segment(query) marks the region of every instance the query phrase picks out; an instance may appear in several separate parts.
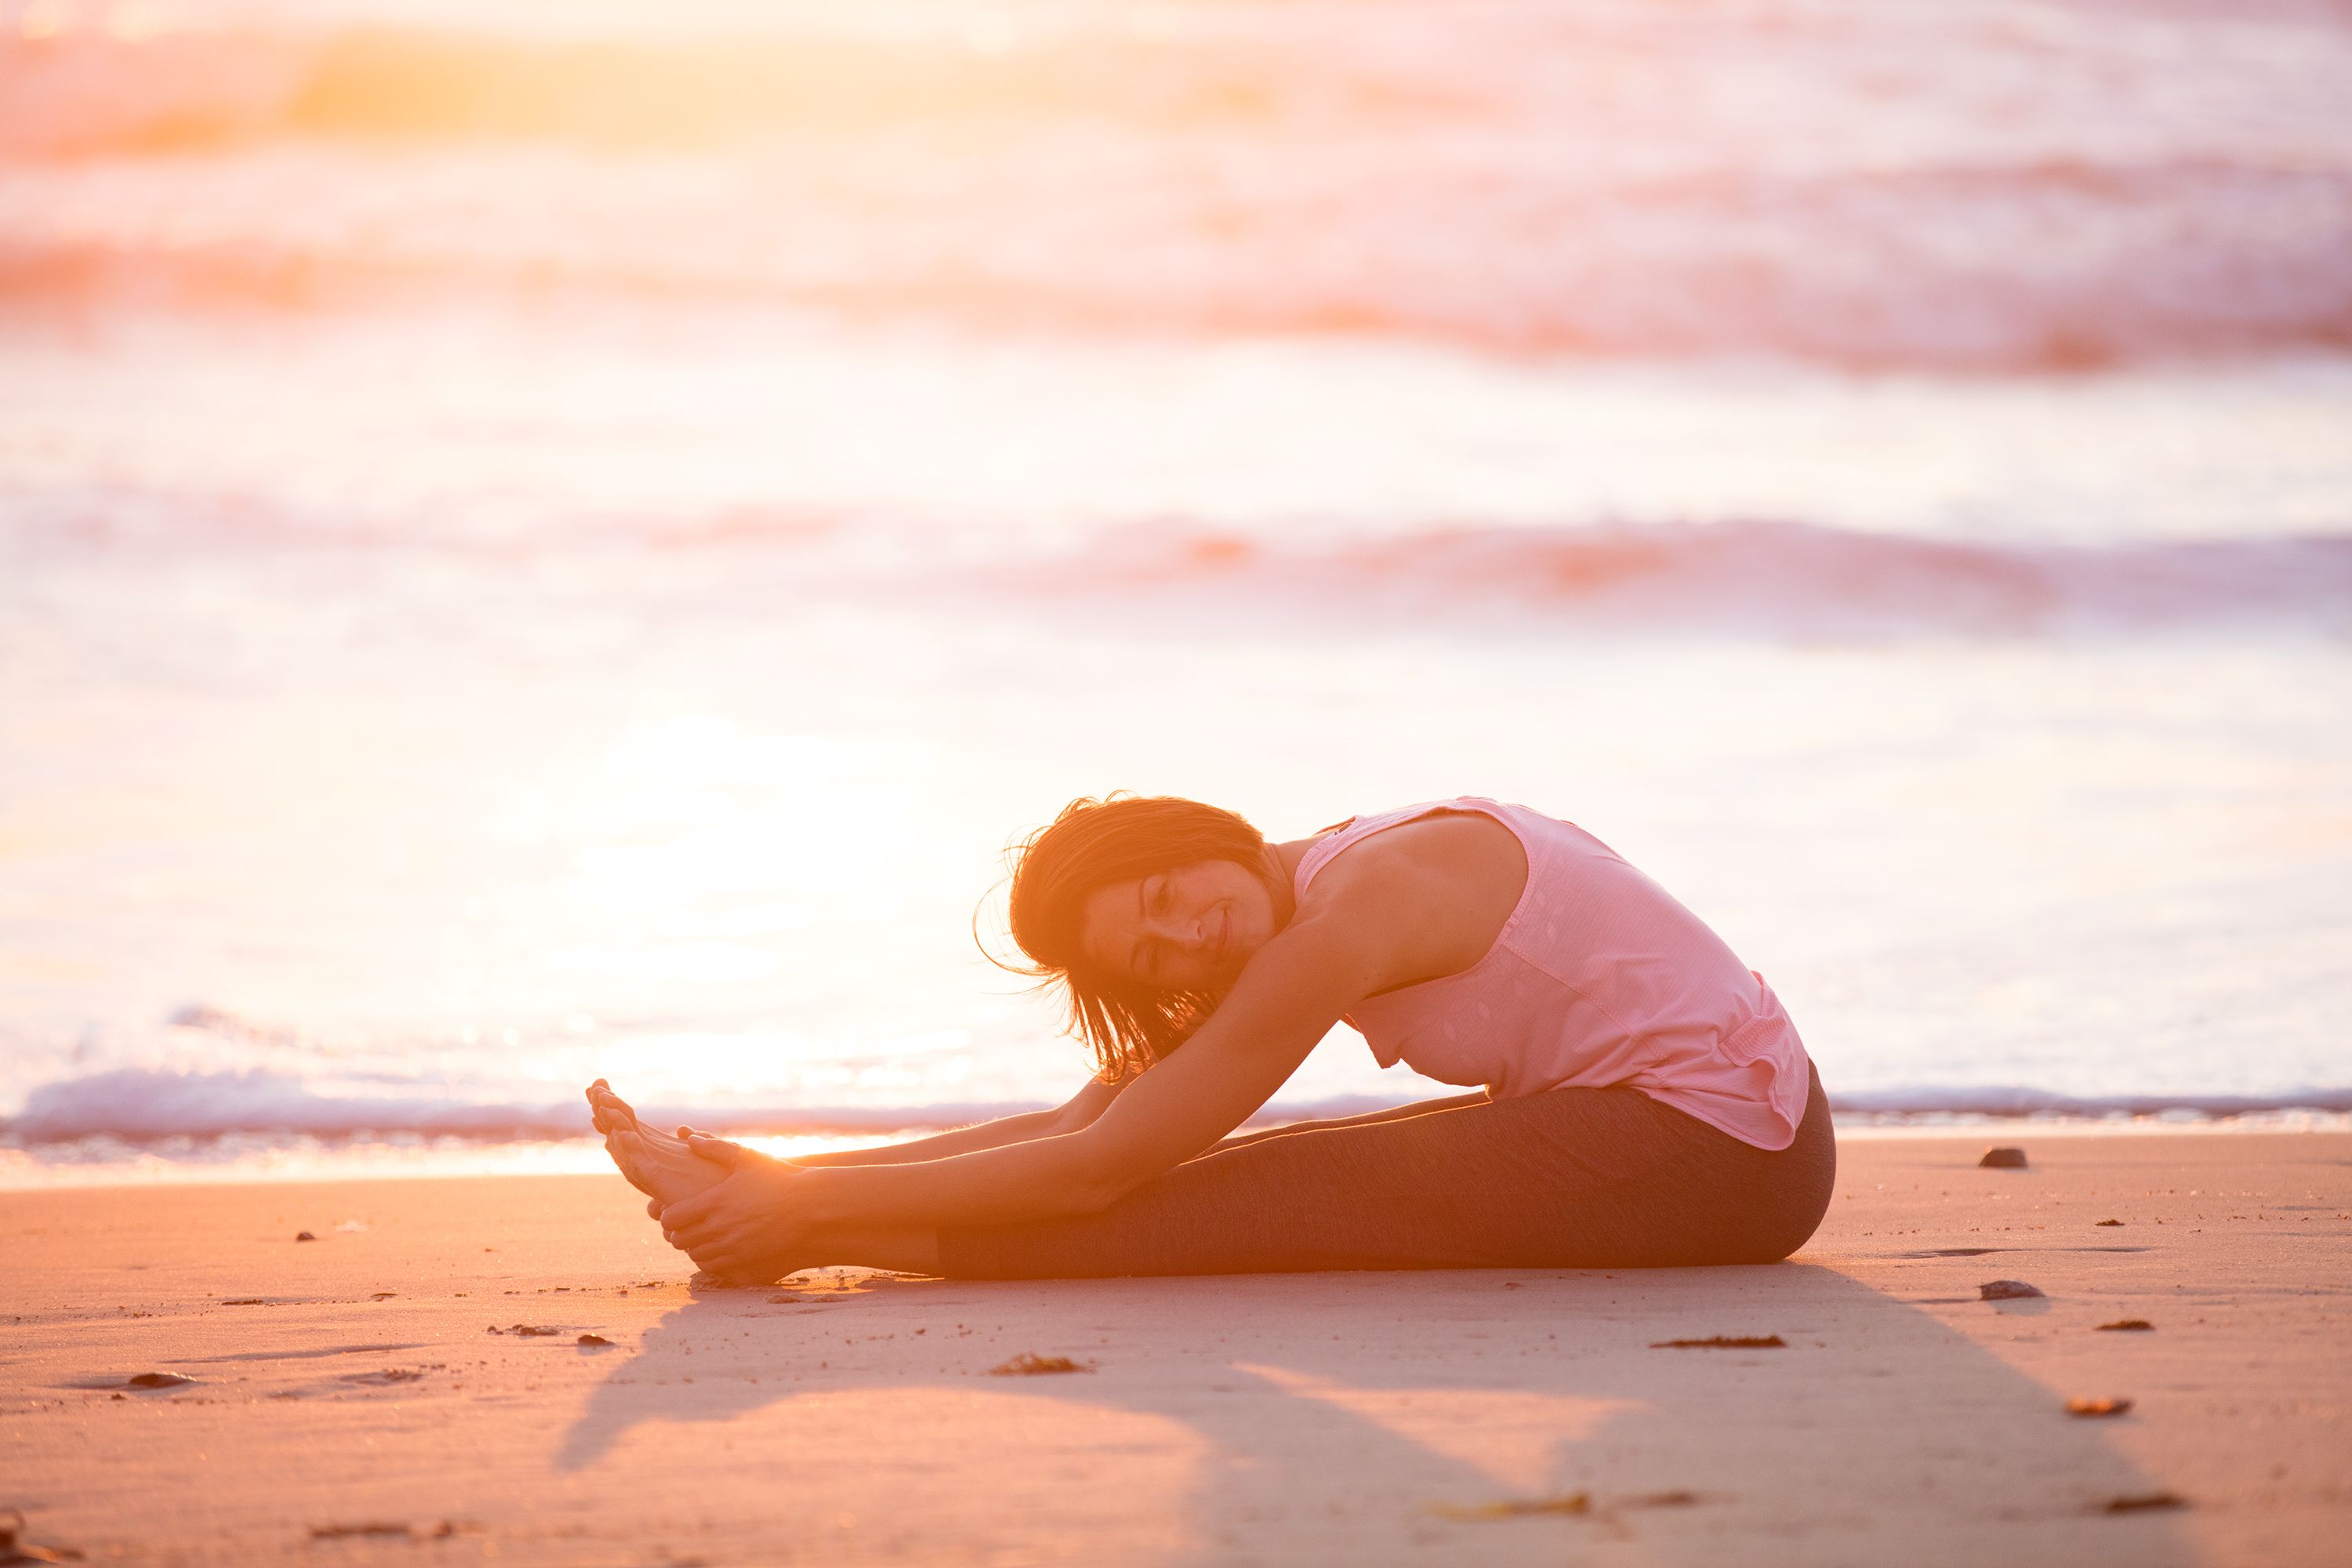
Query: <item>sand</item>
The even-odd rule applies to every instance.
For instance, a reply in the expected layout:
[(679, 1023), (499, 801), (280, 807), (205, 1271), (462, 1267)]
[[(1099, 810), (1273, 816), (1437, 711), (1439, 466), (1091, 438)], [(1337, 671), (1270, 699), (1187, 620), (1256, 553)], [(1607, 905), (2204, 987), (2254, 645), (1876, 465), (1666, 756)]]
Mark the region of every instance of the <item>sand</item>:
[[(26, 1539), (100, 1562), (703, 1563), (2317, 1563), (2352, 1561), (2352, 1135), (2068, 1136), (2030, 1131), (2026, 1171), (1975, 1169), (1985, 1138), (1851, 1141), (1832, 1216), (1800, 1258), (1779, 1268), (1635, 1273), (1516, 1271), (982, 1284), (836, 1274), (766, 1290), (695, 1290), (617, 1178), (520, 1177), (0, 1193), (0, 1503), (27, 1515)], [(1020, 1352), (1069, 1358), (1091, 1370), (1030, 1377), (990, 1374)], [(1658, 1341), (1778, 1334), (1779, 1348), (1652, 1348)], [(2123, 1415), (2069, 1416), (2071, 1396), (2130, 1399)], [(1988, 1303), (1980, 1284), (2028, 1280), (2044, 1296)], [(151, 1370), (196, 1380), (164, 1391), (119, 1387)]]

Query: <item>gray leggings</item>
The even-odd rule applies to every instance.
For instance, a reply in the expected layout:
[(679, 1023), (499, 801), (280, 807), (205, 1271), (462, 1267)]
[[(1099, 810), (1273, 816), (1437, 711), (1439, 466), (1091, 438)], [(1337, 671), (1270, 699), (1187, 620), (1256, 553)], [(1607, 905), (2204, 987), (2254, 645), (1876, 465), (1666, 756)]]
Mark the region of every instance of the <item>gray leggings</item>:
[(1457, 1268), (1636, 1268), (1778, 1262), (1808, 1240), (1828, 1207), (1835, 1172), (1834, 1140), (1826, 1100), (1816, 1071), (1797, 1139), (1783, 1152), (1762, 1151), (1629, 1088), (1564, 1089), (1496, 1101), (1471, 1096), (1348, 1122), (1305, 1123), (1229, 1139), (1091, 1215), (940, 1231), (940, 1272), (954, 1278), (1010, 1279)]

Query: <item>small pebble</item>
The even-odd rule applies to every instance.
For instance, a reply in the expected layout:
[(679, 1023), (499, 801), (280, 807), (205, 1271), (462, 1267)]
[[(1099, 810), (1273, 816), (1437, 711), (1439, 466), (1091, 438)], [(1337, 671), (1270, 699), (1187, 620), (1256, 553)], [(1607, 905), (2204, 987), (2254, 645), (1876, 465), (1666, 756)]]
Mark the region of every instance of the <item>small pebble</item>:
[(314, 1234), (307, 1230), (299, 1232), (293, 1239), (298, 1242), (314, 1242), (317, 1238)]
[(583, 1332), (578, 1336), (577, 1342), (578, 1345), (592, 1347), (611, 1345), (614, 1342), (604, 1336), (592, 1332)]
[(355, 1523), (336, 1523), (310, 1526), (310, 1533), (312, 1540), (337, 1540), (352, 1538), (408, 1538), (415, 1534), (411, 1526), (404, 1522), (388, 1522), (371, 1521)]
[(1978, 1164), (1982, 1168), (2023, 1169), (2029, 1164), (2023, 1149), (2012, 1147), (1991, 1147), (1984, 1152)]
[(2125, 1224), (2118, 1219), (2109, 1218), (2095, 1223), (2100, 1226), (2120, 1226)]
[(2106, 1397), (2095, 1398), (2079, 1396), (2068, 1399), (2064, 1406), (2068, 1414), (2078, 1416), (2097, 1417), (2122, 1415), (2134, 1407), (2132, 1399)]
[(125, 1379), (124, 1386), (145, 1389), (158, 1389), (177, 1387), (194, 1384), (196, 1380), (190, 1376), (174, 1373), (159, 1371), (139, 1373)]
[(1553, 1497), (1507, 1500), (1474, 1505), (1432, 1504), (1429, 1511), (1446, 1519), (1463, 1521), (1491, 1521), (1542, 1515), (1582, 1516), (1592, 1511), (1589, 1494), (1581, 1492)]
[(2152, 1331), (2153, 1325), (2149, 1321), (2142, 1319), (2126, 1319), (2097, 1325), (2097, 1331)]
[(1044, 1355), (1024, 1352), (991, 1369), (990, 1376), (1040, 1375), (1077, 1373), (1090, 1373), (1096, 1370), (1094, 1363), (1077, 1362), (1065, 1356)]
[(2042, 1297), (2045, 1293), (2039, 1289), (2026, 1282), (2008, 1279), (2000, 1279), (1979, 1284), (1980, 1299), (1986, 1300), (1997, 1300)]
[(1649, 1348), (1760, 1349), (1765, 1348), (1786, 1348), (1786, 1342), (1776, 1333), (1763, 1336), (1730, 1336), (1719, 1335), (1702, 1338), (1685, 1338), (1653, 1342)]

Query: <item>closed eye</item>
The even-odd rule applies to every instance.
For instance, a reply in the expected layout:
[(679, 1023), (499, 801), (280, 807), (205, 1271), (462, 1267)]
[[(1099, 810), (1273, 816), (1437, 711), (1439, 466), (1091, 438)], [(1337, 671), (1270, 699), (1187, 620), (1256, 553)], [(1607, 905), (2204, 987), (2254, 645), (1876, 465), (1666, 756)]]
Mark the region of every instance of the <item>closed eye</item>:
[[(1138, 910), (1139, 922), (1148, 925), (1155, 915), (1164, 914), (1172, 903), (1172, 889), (1164, 878), (1141, 879), (1138, 885)], [(1139, 941), (1130, 955), (1133, 972), (1146, 979), (1158, 980), (1167, 942), (1155, 937), (1146, 937)]]
[[(1139, 976), (1149, 977), (1151, 973), (1152, 943), (1147, 939), (1136, 942), (1130, 952), (1130, 970)], [(1139, 881), (1137, 898), (1139, 924), (1148, 923), (1150, 918), (1146, 882)]]

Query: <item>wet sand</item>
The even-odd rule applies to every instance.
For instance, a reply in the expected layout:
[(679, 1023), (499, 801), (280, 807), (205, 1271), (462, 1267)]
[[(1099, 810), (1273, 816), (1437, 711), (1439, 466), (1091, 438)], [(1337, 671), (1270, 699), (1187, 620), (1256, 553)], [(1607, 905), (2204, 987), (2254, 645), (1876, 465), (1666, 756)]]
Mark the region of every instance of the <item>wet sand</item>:
[[(0, 1193), (0, 1506), (25, 1511), (27, 1541), (103, 1563), (2319, 1563), (2352, 1561), (2352, 1134), (2019, 1135), (2029, 1169), (1976, 1169), (1985, 1138), (1850, 1141), (1831, 1218), (1799, 1259), (1780, 1268), (1636, 1273), (1517, 1271), (981, 1284), (837, 1274), (767, 1290), (695, 1290), (618, 1178), (524, 1177)], [(992, 1376), (1021, 1353), (1067, 1358), (1088, 1371)], [(1665, 1340), (1776, 1336), (1779, 1347), (1655, 1348)], [(2124, 1415), (2070, 1416), (2071, 1397), (2131, 1400)], [(2025, 1280), (2045, 1294), (1992, 1302), (1980, 1285)], [(194, 1379), (164, 1389), (121, 1386), (150, 1371)]]

